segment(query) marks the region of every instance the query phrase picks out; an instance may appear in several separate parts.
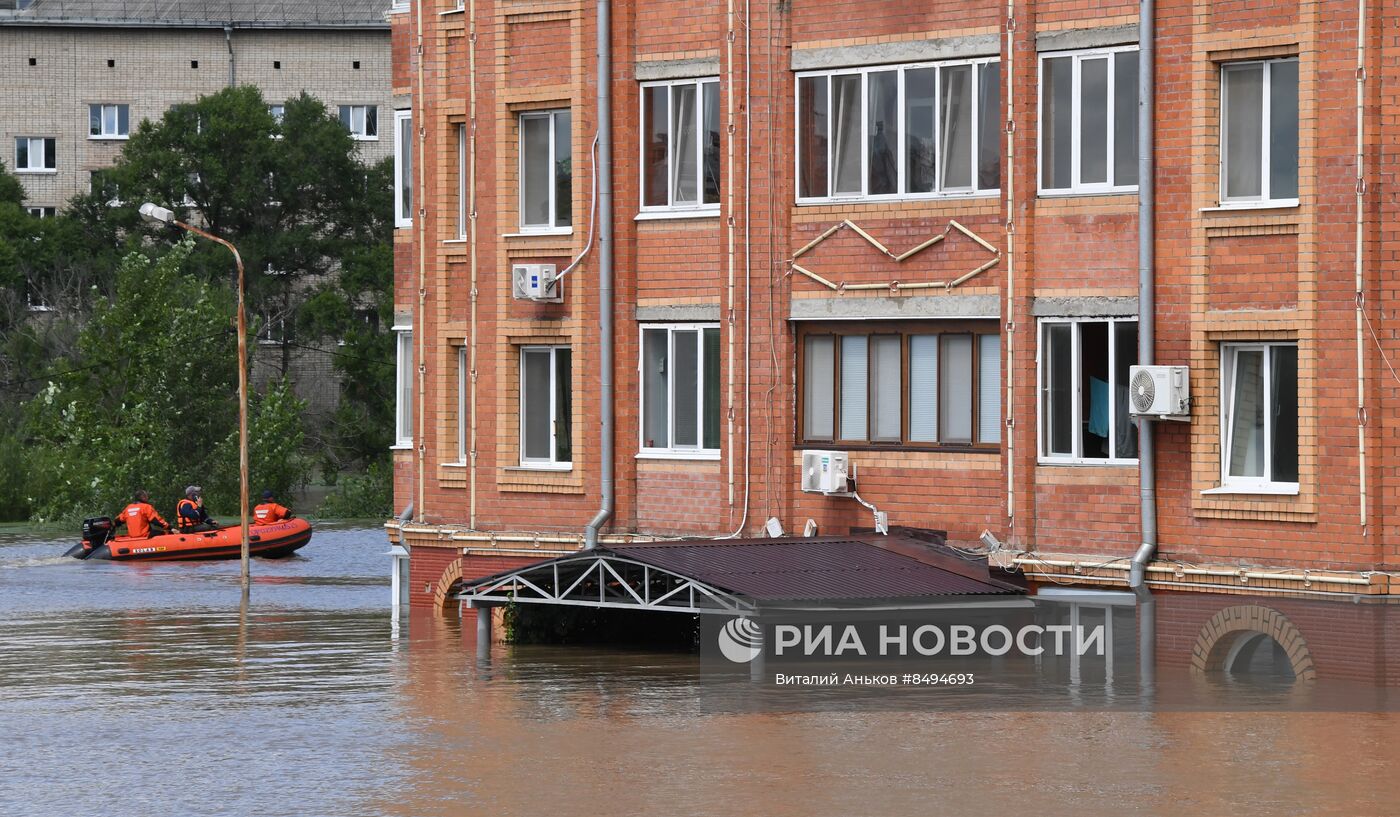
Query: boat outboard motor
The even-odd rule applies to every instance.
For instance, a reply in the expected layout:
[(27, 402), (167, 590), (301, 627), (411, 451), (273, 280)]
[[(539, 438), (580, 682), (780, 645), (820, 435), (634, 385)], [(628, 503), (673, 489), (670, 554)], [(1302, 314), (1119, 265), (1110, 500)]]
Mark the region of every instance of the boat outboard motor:
[(85, 519), (82, 524), (82, 541), (69, 550), (65, 555), (80, 559), (86, 559), (105, 546), (115, 533), (115, 526), (111, 517), (96, 517)]

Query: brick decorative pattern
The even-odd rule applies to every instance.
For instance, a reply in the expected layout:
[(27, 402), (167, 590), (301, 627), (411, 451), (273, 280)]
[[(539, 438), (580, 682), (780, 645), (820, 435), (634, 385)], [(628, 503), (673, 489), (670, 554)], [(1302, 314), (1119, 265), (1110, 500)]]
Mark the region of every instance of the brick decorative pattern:
[(1309, 683), (1316, 679), (1316, 668), (1305, 638), (1292, 621), (1279, 611), (1257, 605), (1242, 605), (1225, 608), (1212, 616), (1202, 629), (1192, 650), (1191, 669), (1194, 674), (1202, 675), (1219, 673), (1229, 669), (1224, 665), (1233, 648), (1243, 639), (1261, 633), (1277, 642), (1284, 648), (1296, 680)]

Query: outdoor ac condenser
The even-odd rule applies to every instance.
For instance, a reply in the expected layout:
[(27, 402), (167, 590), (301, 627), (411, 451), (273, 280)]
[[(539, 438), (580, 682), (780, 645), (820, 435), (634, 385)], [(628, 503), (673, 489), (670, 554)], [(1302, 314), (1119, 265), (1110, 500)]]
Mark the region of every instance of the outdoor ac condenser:
[(548, 302), (562, 302), (562, 282), (557, 277), (555, 264), (513, 264), (512, 269), (512, 294), (515, 299)]
[(850, 482), (852, 477), (848, 455), (844, 452), (811, 450), (803, 452), (801, 489), (805, 492), (842, 496), (851, 494)]
[(1129, 403), (1131, 416), (1183, 421), (1190, 421), (1189, 371), (1186, 366), (1141, 366), (1135, 365), (1130, 367), (1129, 384)]

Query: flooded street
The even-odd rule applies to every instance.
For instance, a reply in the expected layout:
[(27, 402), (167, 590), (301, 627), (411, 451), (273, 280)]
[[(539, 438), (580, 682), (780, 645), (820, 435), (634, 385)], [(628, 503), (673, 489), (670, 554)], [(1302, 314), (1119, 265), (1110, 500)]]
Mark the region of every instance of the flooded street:
[(681, 815), (1132, 814), (1388, 815), (1400, 812), (1400, 715), (1367, 713), (909, 712), (772, 711), (744, 706), (755, 692), (741, 679), (716, 687), (688, 654), (578, 648), (497, 647), (491, 668), (477, 667), (470, 634), (453, 621), (421, 618), (400, 629), (390, 620), (386, 544), (382, 530), (323, 527), (302, 554), (282, 561), (255, 561), (251, 605), (241, 610), (237, 562), (151, 564), (84, 563), (57, 558), (70, 541), (0, 532), (0, 815), (424, 815), (677, 814)]

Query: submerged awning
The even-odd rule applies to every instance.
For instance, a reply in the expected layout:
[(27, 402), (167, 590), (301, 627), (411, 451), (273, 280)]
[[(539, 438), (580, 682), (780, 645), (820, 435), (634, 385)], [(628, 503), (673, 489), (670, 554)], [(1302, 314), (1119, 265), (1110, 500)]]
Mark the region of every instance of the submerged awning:
[(465, 583), (458, 597), (475, 606), (512, 603), (531, 603), (740, 615), (753, 614), (761, 608), (793, 609), (822, 605), (861, 607), (893, 605), (915, 607), (959, 597), (1016, 596), (1026, 592), (1008, 573), (995, 578), (986, 560), (955, 551), (930, 532), (895, 530), (888, 536), (873, 534), (830, 537), (727, 540), (683, 540), (603, 546)]

